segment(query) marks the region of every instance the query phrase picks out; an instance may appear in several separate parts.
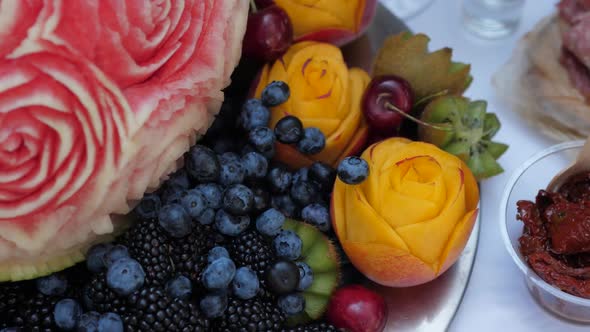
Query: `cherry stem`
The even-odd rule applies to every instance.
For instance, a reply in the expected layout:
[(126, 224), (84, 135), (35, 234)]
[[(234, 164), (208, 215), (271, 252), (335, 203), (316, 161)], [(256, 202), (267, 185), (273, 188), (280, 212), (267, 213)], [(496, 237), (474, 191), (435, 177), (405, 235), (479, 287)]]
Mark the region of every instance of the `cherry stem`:
[(428, 101), (437, 97), (446, 95), (449, 91), (445, 89), (446, 90), (441, 91), (437, 93), (431, 94), (433, 95), (426, 96), (419, 100), (415, 103), (414, 107), (418, 106)]
[(252, 9), (252, 12), (255, 13), (258, 11), (257, 7), (254, 0), (250, 0), (250, 5)]
[(391, 110), (396, 112), (406, 118), (420, 125), (434, 129), (444, 131), (451, 132), (454, 130), (453, 129), (447, 126), (440, 126), (423, 121), (401, 110), (394, 105), (389, 102), (385, 102), (384, 105), (388, 110)]

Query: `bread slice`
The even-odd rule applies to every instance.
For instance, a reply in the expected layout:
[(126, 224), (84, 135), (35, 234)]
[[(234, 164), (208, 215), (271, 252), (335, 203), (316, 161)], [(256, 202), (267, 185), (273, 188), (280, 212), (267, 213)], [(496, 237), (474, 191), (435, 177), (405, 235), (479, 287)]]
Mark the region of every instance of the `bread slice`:
[(511, 59), (496, 74), (493, 79), (493, 83), (499, 96), (511, 106), (513, 110), (522, 114), (529, 122), (538, 127), (547, 135), (559, 141), (584, 138), (590, 135), (590, 108), (584, 96), (572, 85), (569, 75), (560, 62), (560, 58), (562, 54), (562, 31), (567, 28), (567, 23), (560, 19), (556, 14), (539, 22), (536, 27), (523, 38), (515, 50)]

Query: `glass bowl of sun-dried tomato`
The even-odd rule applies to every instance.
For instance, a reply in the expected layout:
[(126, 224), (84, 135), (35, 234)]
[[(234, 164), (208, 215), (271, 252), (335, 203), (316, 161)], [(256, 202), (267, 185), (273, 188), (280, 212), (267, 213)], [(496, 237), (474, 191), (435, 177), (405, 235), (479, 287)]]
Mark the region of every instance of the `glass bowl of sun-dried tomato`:
[(508, 252), (520, 270), (524, 273), (527, 286), (533, 297), (545, 308), (564, 318), (590, 324), (590, 172), (577, 175), (571, 178), (555, 193), (544, 190), (554, 176), (573, 162), (581, 149), (584, 141), (572, 141), (553, 146), (534, 155), (517, 169), (507, 183), (501, 202), (501, 232)]

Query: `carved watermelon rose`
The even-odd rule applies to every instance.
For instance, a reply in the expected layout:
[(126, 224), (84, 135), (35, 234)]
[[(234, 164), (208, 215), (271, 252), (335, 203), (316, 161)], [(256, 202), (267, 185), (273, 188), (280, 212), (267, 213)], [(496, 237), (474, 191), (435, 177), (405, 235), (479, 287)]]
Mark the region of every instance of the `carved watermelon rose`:
[(247, 0), (158, 1), (130, 0), (73, 1), (32, 0), (3, 2), (0, 8), (0, 177), (0, 281), (30, 278), (64, 268), (82, 259), (87, 246), (114, 231), (116, 215), (128, 212), (131, 206), (145, 191), (158, 185), (168, 173), (176, 169), (183, 153), (209, 125), (223, 99), (222, 89), (229, 83), (229, 76), (238, 61), (248, 8)]

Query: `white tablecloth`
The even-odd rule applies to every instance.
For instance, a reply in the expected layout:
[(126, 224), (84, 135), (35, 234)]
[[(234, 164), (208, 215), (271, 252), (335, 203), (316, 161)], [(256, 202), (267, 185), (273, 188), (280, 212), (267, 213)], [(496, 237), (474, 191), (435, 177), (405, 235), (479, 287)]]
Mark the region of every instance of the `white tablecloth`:
[(533, 300), (525, 286), (523, 276), (505, 250), (499, 230), (500, 200), (505, 184), (514, 169), (534, 153), (553, 143), (538, 134), (502, 103), (495, 94), (491, 82), (492, 75), (508, 60), (518, 40), (543, 17), (555, 11), (556, 0), (529, 0), (526, 5), (522, 25), (516, 34), (510, 38), (494, 41), (486, 41), (475, 38), (464, 31), (460, 23), (460, 0), (435, 0), (434, 4), (422, 13), (406, 22), (414, 32), (424, 32), (432, 38), (431, 47), (438, 48), (448, 46), (454, 48), (454, 59), (472, 64), (472, 72), (475, 79), (471, 88), (465, 94), (472, 98), (489, 100), (489, 111), (497, 113), (501, 120), (503, 127), (496, 139), (510, 144), (510, 148), (501, 161), (506, 173), (482, 183), (482, 227), (479, 247), (473, 272), (464, 300), (451, 327), (451, 331), (503, 331), (590, 331), (590, 326), (578, 325), (561, 320), (545, 311)]

